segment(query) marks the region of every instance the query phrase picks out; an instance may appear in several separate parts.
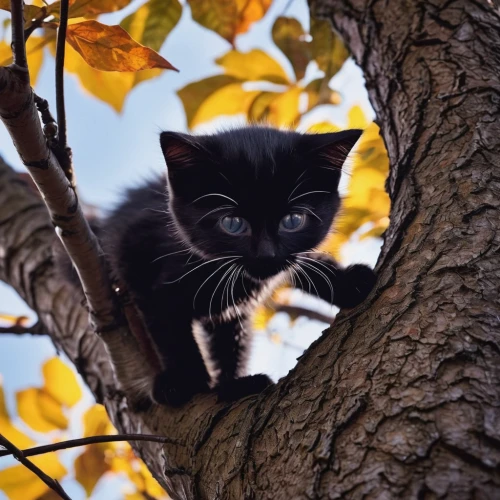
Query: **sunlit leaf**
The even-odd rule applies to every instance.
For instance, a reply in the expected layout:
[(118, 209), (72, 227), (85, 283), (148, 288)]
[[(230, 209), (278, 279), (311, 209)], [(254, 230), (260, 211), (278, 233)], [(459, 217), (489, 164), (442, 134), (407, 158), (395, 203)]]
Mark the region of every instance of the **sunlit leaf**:
[(322, 249), (340, 258), (340, 249), (361, 226), (366, 223), (371, 223), (372, 227), (365, 234), (361, 235), (362, 238), (379, 236), (385, 231), (389, 222), (390, 200), (385, 190), (385, 181), (388, 175), (389, 163), (387, 153), (377, 125), (369, 122), (360, 107), (354, 106), (349, 113), (349, 128), (362, 128), (366, 127), (352, 155), (351, 175), (348, 182), (347, 195), (343, 201), (342, 216), (336, 220), (334, 230), (328, 239), (322, 244)]
[(235, 36), (248, 30), (252, 23), (260, 19), (267, 12), (272, 0), (188, 0), (191, 10), (192, 18), (204, 27), (217, 33), (233, 44)]
[(268, 115), (270, 111), (270, 107), (271, 103), (275, 100), (279, 93), (275, 92), (271, 92), (263, 91), (258, 94), (253, 101), (250, 106), (247, 114), (249, 121), (257, 123), (261, 122), (266, 123), (268, 122)]
[(18, 408), (18, 413), (24, 422), (33, 429), (39, 432), (48, 432), (59, 429), (66, 429), (68, 426), (68, 421), (59, 402), (55, 400), (52, 396), (42, 389), (36, 388), (28, 388), (28, 389), (17, 392), (16, 397)]
[(228, 115), (246, 114), (255, 97), (261, 92), (257, 91), (245, 91), (239, 83), (227, 85), (212, 93), (201, 104), (191, 121), (191, 126), (194, 127), (200, 124), (211, 120), (216, 117)]
[(306, 34), (301, 24), (297, 19), (282, 16), (277, 18), (272, 28), (272, 36), (274, 42), (286, 56), (291, 63), (297, 80), (299, 80), (303, 78), (311, 57), (309, 44), (306, 38)]
[(319, 20), (311, 17), (310, 33), (312, 37), (311, 44), (312, 58), (317, 62), (319, 69), (325, 72), (325, 78), (329, 79), (338, 72), (349, 55), (349, 53), (340, 39), (332, 30), (330, 23), (326, 20)]
[(54, 357), (42, 365), (42, 370), (45, 381), (44, 390), (61, 404), (70, 407), (74, 406), (82, 397), (82, 391), (74, 372), (71, 368), (61, 361), (59, 357)]
[[(99, 435), (113, 434), (116, 432), (109, 418), (103, 405), (97, 404), (86, 411), (83, 417), (84, 429), (84, 437)], [(102, 446), (104, 449), (110, 444), (106, 443), (101, 443), (97, 446)]]
[(88, 445), (83, 453), (76, 458), (74, 462), (75, 474), (75, 478), (83, 487), (88, 497), (92, 494), (92, 492), (100, 478), (107, 472), (110, 470), (110, 464), (107, 462), (105, 454), (101, 448), (97, 445)]
[(330, 104), (337, 105), (341, 103), (341, 97), (339, 93), (331, 89), (328, 84), (328, 79), (322, 78), (314, 80), (307, 84), (308, 85), (304, 89), (308, 97), (307, 111), (308, 111), (319, 105), (328, 105)]
[(183, 104), (188, 124), (189, 127), (193, 127), (193, 120), (201, 104), (212, 94), (218, 90), (228, 85), (239, 81), (237, 78), (226, 75), (217, 75), (199, 81), (188, 84), (177, 92)]
[(216, 63), (223, 67), (226, 74), (233, 76), (242, 80), (255, 81), (263, 80), (275, 83), (284, 84), (289, 83), (287, 74), (279, 63), (265, 52), (259, 49), (254, 49), (249, 52), (245, 53), (234, 50), (228, 52), (224, 55), (216, 60)]
[[(182, 14), (182, 7), (178, 0), (149, 0), (136, 11), (132, 14), (126, 17), (119, 25), (128, 32), (132, 38), (143, 45), (152, 49), (158, 52), (163, 44), (167, 36), (177, 24)], [(162, 69), (151, 69), (134, 73), (134, 78), (133, 87), (142, 82), (156, 77), (161, 75)]]
[(280, 94), (269, 104), (269, 112), (267, 115), (267, 121), (277, 127), (288, 127), (295, 128), (300, 119), (300, 115), (298, 111), (299, 107), (299, 99), (303, 91), (304, 90), (298, 87), (293, 87)]
[(75, 0), (71, 5), (69, 11), (69, 15), (71, 18), (82, 17), (91, 17), (100, 14), (113, 12), (125, 8), (132, 0)]
[(154, 50), (159, 51), (167, 36), (177, 24), (182, 14), (182, 7), (178, 0), (149, 0), (136, 11), (132, 14), (126, 17), (119, 25), (128, 32), (133, 39)]
[(266, 13), (272, 3), (272, 0), (237, 0), (238, 14), (238, 21), (236, 28), (235, 35), (247, 32), (251, 25), (262, 18)]
[(33, 446), (34, 441), (32, 440), (13, 425), (9, 414), (7, 410), (1, 376), (0, 378), (0, 433), (7, 439), (19, 448), (23, 449)]
[(142, 45), (131, 38), (129, 34), (120, 26), (107, 26), (94, 20), (90, 20), (68, 26), (67, 41), (84, 59), (92, 68), (105, 71), (133, 72), (152, 68), (175, 69), (172, 65), (155, 51)]
[(270, 308), (267, 304), (262, 304), (257, 307), (254, 313), (252, 320), (252, 325), (253, 329), (258, 330), (266, 330), (269, 322), (274, 315), (276, 310)]
[[(40, 37), (36, 37), (32, 35), (28, 40), (26, 45), (26, 49), (28, 64), (30, 75), (30, 82), (33, 87), (36, 83), (43, 61), (43, 47), (48, 44), (50, 40)], [(0, 66), (6, 66), (12, 63), (12, 50), (9, 43), (8, 45), (5, 41), (0, 41)]]
[[(41, 6), (33, 5), (24, 5), (23, 18), (24, 16), (25, 26), (29, 25), (31, 20), (39, 15), (42, 10)], [(11, 0), (0, 0), (0, 9), (2, 10), (11, 11)]]
[(319, 122), (314, 124), (308, 128), (307, 132), (312, 133), (327, 133), (336, 132), (342, 130), (337, 126), (332, 123), (325, 121), (322, 122)]
[(126, 98), (128, 94), (133, 87), (135, 80), (135, 73), (104, 72), (97, 70), (89, 66), (82, 58), (71, 46), (66, 45), (65, 70), (76, 75), (82, 86), (87, 92), (110, 105), (119, 113), (122, 109)]
[[(48, 486), (32, 472), (23, 465), (17, 465), (0, 471), (0, 488), (10, 500), (36, 500), (49, 490)], [(49, 453), (40, 456), (30, 457), (30, 460), (49, 476), (56, 480), (60, 480), (65, 476), (67, 472), (55, 453)]]

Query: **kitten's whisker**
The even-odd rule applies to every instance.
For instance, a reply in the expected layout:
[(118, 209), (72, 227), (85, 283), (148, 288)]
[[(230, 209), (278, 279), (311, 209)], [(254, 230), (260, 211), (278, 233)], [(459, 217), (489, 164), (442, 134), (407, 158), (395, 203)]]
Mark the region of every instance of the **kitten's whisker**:
[(335, 272), (336, 270), (333, 266), (329, 266), (325, 263), (319, 260), (312, 259), (308, 257), (300, 256), (299, 254), (299, 258), (307, 260), (320, 265), (326, 269), (327, 271), (331, 272), (334, 276), (335, 278), (336, 274)]
[(322, 223), (323, 222), (321, 218), (310, 209), (308, 207), (302, 206), (297, 206), (297, 208), (300, 208), (306, 210), (312, 215), (316, 218)]
[[(209, 316), (211, 322), (212, 320), (212, 318), (211, 311), (213, 299), (217, 290), (221, 283), (230, 271), (231, 271), (232, 267), (230, 267), (224, 274), (221, 278), (214, 290), (210, 300), (209, 307)], [(233, 267), (236, 264), (232, 264)]]
[(197, 224), (206, 217), (211, 214), (218, 211), (228, 208), (233, 208), (233, 206), (231, 205), (224, 205), (219, 207), (218, 207), (208, 212), (199, 219), (195, 224)]
[(317, 289), (314, 284), (314, 283), (310, 277), (308, 275), (305, 270), (299, 262), (297, 262), (298, 270), (299, 271), (302, 273), (308, 282), (310, 286), (309, 287), (309, 292), (311, 295), (311, 285), (313, 289), (314, 288), (315, 291), (317, 296), (319, 297), (320, 296)]
[(287, 201), (292, 202), (295, 200), (308, 195), (318, 193), (322, 193), (331, 194), (331, 192), (322, 190), (318, 190), (314, 191), (310, 191), (306, 193), (301, 194), (295, 197), (290, 200)]
[(210, 263), (225, 259), (229, 259), (235, 257), (240, 257), (242, 256), (237, 256), (231, 255), (233, 256), (221, 257), (209, 260), (189, 271), (177, 279), (169, 282), (164, 282), (164, 284), (171, 284), (177, 282), (181, 280), (186, 276), (190, 274), (196, 270)]
[[(300, 284), (301, 288), (301, 289), (305, 289), (304, 284), (301, 279), (298, 273), (298, 270), (300, 270), (299, 266), (297, 264), (290, 261), (288, 261), (292, 267), (293, 270)], [(309, 290), (311, 290), (311, 286), (309, 282)]]
[(241, 336), (243, 333), (244, 328), (243, 327), (241, 314), (239, 308), (236, 304), (234, 297), (234, 287), (237, 279), (241, 272), (243, 268), (242, 264), (237, 268), (237, 272), (233, 281), (231, 295), (232, 295), (233, 305), (237, 315), (241, 330)]
[(193, 204), (202, 199), (208, 197), (213, 196), (217, 196), (225, 198), (231, 201), (237, 206), (238, 206), (238, 203), (232, 198), (226, 195), (224, 195), (220, 193), (210, 193), (199, 197), (190, 203)]
[(173, 255), (177, 254), (184, 253), (191, 251), (191, 250), (189, 247), (188, 249), (184, 249), (179, 251), (172, 252), (161, 256), (154, 259), (154, 260), (150, 262), (153, 263), (163, 258)]
[(307, 182), (307, 179), (304, 179), (304, 180), (297, 184), (296, 185), (288, 197), (288, 201), (290, 201), (290, 199), (294, 193), (300, 186), (306, 182)]
[(232, 260), (225, 263), (224, 263), (219, 267), (211, 274), (209, 276), (200, 286), (197, 291), (193, 299), (193, 310), (195, 307), (195, 302), (198, 295), (201, 289), (209, 279), (226, 266), (230, 264), (236, 260), (238, 260), (238, 258), (236, 258)]
[(331, 303), (333, 303), (333, 299), (334, 295), (333, 287), (330, 281), (326, 275), (321, 271), (315, 267), (313, 265), (306, 262), (302, 261), (302, 263), (305, 267), (314, 271), (322, 277), (326, 282), (330, 289), (331, 295)]

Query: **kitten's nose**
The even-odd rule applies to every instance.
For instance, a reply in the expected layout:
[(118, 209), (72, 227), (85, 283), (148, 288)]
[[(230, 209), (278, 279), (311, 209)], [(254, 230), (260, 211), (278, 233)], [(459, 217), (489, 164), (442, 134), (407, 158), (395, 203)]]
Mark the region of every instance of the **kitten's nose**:
[(261, 239), (258, 245), (256, 255), (259, 258), (276, 258), (276, 252), (274, 244), (269, 239), (265, 238)]

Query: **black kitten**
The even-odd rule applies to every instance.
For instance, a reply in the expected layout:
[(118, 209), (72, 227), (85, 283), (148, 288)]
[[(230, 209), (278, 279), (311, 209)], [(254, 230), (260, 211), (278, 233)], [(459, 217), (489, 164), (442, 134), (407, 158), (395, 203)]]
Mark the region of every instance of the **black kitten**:
[(312, 251), (326, 238), (339, 207), (338, 187), (342, 165), (362, 131), (352, 130), (337, 133), (310, 135), (258, 127), (248, 127), (212, 135), (196, 136), (167, 132), (162, 133), (160, 139), (168, 170), (168, 182), (163, 176), (145, 186), (129, 191), (126, 200), (101, 225), (100, 238), (116, 275), (125, 284), (142, 313), (163, 362), (164, 370), (154, 381), (152, 395), (158, 403), (181, 405), (195, 394), (215, 387), (222, 399), (232, 399), (259, 392), (271, 383), (266, 375), (245, 376), (250, 341), (249, 318), (256, 304), (279, 282), (293, 281), (295, 285), (340, 307), (354, 307), (368, 295), (375, 282), (374, 273), (367, 266), (358, 265), (343, 269), (328, 255)]

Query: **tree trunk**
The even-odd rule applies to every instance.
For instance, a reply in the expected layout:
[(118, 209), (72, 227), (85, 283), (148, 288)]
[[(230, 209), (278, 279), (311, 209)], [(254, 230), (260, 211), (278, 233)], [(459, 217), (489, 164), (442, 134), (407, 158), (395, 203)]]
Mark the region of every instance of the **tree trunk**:
[(392, 201), (391, 222), (377, 268), (379, 275), (377, 289), (364, 304), (352, 311), (340, 314), (331, 328), (303, 355), (295, 369), (266, 393), (229, 405), (216, 405), (213, 396), (199, 397), (182, 409), (174, 411), (156, 407), (144, 414), (132, 414), (123, 395), (116, 390), (106, 351), (88, 327), (86, 312), (76, 294), (54, 276), (51, 261), (51, 246), (55, 238), (45, 209), (5, 166), (0, 167), (0, 278), (13, 286), (41, 318), (54, 341), (69, 355), (120, 431), (156, 433), (174, 438), (171, 445), (139, 443), (134, 446), (172, 497), (181, 499), (464, 498), (500, 498), (500, 14), (488, 0), (416, 2), (368, 0), (316, 0), (311, 6), (317, 15), (331, 19), (363, 70), (391, 160), (388, 188)]

